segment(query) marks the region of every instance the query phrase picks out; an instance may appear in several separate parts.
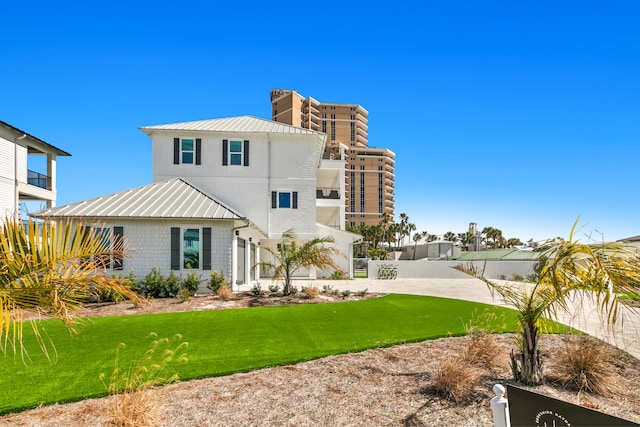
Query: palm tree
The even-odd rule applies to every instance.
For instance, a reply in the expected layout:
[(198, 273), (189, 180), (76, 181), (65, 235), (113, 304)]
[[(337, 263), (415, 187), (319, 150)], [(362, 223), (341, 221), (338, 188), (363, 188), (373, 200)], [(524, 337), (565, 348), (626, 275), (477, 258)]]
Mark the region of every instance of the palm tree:
[(338, 270), (339, 268), (331, 256), (342, 253), (333, 246), (327, 246), (327, 244), (334, 243), (334, 238), (329, 236), (323, 237), (316, 237), (302, 243), (291, 229), (282, 234), (281, 242), (277, 248), (264, 247), (272, 255), (273, 261), (269, 262), (260, 262), (259, 265), (273, 269), (272, 278), (281, 278), (284, 280), (283, 295), (290, 295), (292, 291), (292, 279), (295, 273), (300, 269), (313, 267), (318, 268), (325, 268), (330, 267)]
[(443, 237), (445, 241), (448, 241), (455, 242), (456, 238), (455, 232), (449, 231), (445, 233)]
[[(26, 224), (18, 218), (6, 217), (0, 225), (0, 320), (0, 347), (5, 354), (9, 344), (15, 353), (19, 347), (23, 356), (25, 350), (22, 344), (23, 310), (30, 311), (61, 319), (73, 332), (74, 315), (91, 297), (101, 292), (115, 293), (139, 303), (142, 299), (118, 279), (108, 276), (106, 268), (112, 259), (120, 259), (124, 256), (122, 239), (109, 238), (101, 231), (69, 221), (59, 225), (46, 219), (42, 224), (30, 219)], [(33, 328), (43, 351), (48, 354), (47, 346), (40, 336), (37, 325), (33, 322)]]
[(464, 251), (468, 251), (468, 246), (471, 245), (475, 244), (475, 239), (476, 237), (470, 232), (468, 231), (463, 233), (459, 233), (458, 236), (460, 240), (463, 252)]
[(542, 361), (539, 348), (540, 331), (545, 319), (558, 319), (559, 311), (570, 311), (570, 302), (589, 300), (595, 304), (596, 309), (606, 323), (611, 327), (620, 319), (619, 296), (632, 292), (637, 293), (640, 286), (640, 254), (635, 247), (616, 242), (592, 244), (584, 244), (573, 239), (577, 223), (577, 219), (573, 226), (568, 240), (552, 241), (539, 248), (540, 256), (536, 269), (540, 274), (534, 285), (506, 286), (499, 285), (484, 277), (482, 273), (472, 268), (463, 269), (486, 283), (518, 311), (521, 329), (522, 345), (518, 353), (511, 352), (511, 367), (515, 380), (530, 385), (539, 384), (543, 379)]
[(413, 237), (414, 244), (413, 259), (414, 261), (416, 258), (417, 243), (422, 239), (426, 232), (427, 231), (420, 233), (415, 233)]

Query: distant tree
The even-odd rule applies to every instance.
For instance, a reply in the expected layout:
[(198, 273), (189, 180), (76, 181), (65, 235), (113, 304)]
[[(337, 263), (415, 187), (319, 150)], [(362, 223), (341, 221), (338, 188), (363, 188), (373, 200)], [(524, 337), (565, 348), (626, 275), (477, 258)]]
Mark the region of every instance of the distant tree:
[(507, 246), (510, 247), (518, 246), (522, 246), (523, 244), (519, 238), (511, 238), (507, 240)]
[(414, 244), (413, 259), (414, 260), (416, 259), (416, 255), (417, 247), (418, 242), (422, 240), (423, 237), (425, 232), (421, 232), (423, 233), (415, 233), (413, 237)]
[(436, 241), (438, 240), (438, 236), (434, 234), (429, 234), (427, 237), (427, 241), (430, 242)]
[(468, 251), (468, 246), (471, 245), (475, 244), (476, 235), (475, 237), (471, 232), (468, 231), (463, 233), (459, 233), (458, 236), (460, 240), (463, 251)]
[(454, 232), (450, 231), (449, 231), (445, 233), (443, 237), (445, 241), (448, 241), (455, 242), (456, 238), (456, 234)]

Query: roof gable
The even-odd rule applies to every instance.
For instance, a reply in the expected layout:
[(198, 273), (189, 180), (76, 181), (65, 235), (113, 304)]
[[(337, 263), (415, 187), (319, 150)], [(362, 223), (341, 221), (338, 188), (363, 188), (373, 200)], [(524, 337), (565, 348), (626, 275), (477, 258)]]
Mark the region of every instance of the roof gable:
[(169, 218), (192, 219), (216, 219), (243, 220), (243, 216), (181, 178), (171, 179), (75, 203), (47, 209), (31, 214), (32, 217), (47, 218)]

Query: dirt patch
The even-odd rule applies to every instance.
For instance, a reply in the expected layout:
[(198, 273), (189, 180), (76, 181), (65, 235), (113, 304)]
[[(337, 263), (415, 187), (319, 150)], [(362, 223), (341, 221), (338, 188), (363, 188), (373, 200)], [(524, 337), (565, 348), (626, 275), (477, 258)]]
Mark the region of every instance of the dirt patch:
[[(469, 346), (471, 337), (448, 338), (370, 350), (359, 353), (334, 356), (290, 366), (275, 367), (250, 372), (173, 384), (151, 390), (157, 420), (164, 426), (317, 426), (362, 426), (385, 425), (426, 426), (493, 426), (489, 399), (493, 397), (492, 388), (495, 383), (509, 384), (511, 376), (507, 356), (510, 349), (516, 347), (516, 335), (493, 335), (501, 356), (481, 370), (478, 382), (467, 396), (456, 403), (446, 399), (434, 388), (434, 380), (444, 360), (463, 357)], [(550, 379), (548, 383), (535, 388), (537, 392), (636, 421), (640, 420), (640, 361), (619, 349), (612, 348), (619, 376), (616, 393), (608, 396), (593, 395), (564, 389)], [(211, 296), (196, 297), (186, 302), (175, 300), (154, 300), (144, 307), (135, 307), (126, 303), (89, 306), (82, 315), (111, 315), (177, 311), (221, 309), (257, 306), (332, 302), (344, 300), (340, 295), (310, 300), (287, 297), (257, 297), (244, 293), (231, 301), (223, 301)], [(82, 427), (109, 425), (107, 397), (62, 405), (56, 405), (0, 417), (0, 426), (49, 426), (70, 425)], [(547, 367), (552, 370), (552, 349), (563, 345), (563, 336), (544, 336), (542, 343)], [(368, 294), (363, 297), (352, 296), (348, 298), (373, 298), (380, 294)]]

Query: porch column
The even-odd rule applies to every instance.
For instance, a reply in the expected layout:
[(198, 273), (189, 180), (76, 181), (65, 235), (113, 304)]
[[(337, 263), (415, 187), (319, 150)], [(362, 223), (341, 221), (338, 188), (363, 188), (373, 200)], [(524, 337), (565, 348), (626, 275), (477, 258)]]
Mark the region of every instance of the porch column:
[(231, 281), (232, 291), (236, 292), (238, 291), (237, 278), (237, 254), (238, 250), (237, 246), (238, 242), (238, 231), (234, 229), (232, 237), (231, 258)]
[(245, 275), (244, 273), (245, 279), (245, 284), (249, 284), (251, 281), (250, 271), (251, 265), (250, 266), (251, 258), (251, 247), (252, 243), (251, 242), (252, 238), (248, 238), (245, 242)]
[(255, 264), (256, 262), (255, 269), (255, 278), (256, 282), (259, 282), (260, 278), (260, 270), (261, 270), (259, 266), (260, 260), (260, 248), (259, 243), (255, 245)]

